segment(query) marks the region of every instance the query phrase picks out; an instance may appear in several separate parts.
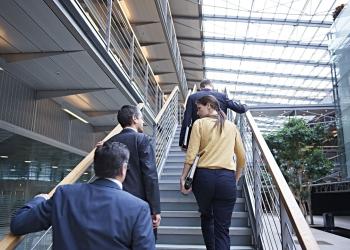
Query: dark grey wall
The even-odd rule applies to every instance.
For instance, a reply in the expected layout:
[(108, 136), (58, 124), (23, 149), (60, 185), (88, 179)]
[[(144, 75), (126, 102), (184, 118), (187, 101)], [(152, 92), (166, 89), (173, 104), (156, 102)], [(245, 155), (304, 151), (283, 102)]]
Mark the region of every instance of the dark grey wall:
[(28, 130), (45, 136), (85, 151), (90, 151), (95, 144), (96, 136), (93, 132), (91, 125), (83, 123), (76, 119), (72, 120), (70, 116), (64, 112), (58, 104), (49, 99), (35, 100), (35, 91), (16, 78), (5, 71), (0, 71), (0, 120), (10, 123)]

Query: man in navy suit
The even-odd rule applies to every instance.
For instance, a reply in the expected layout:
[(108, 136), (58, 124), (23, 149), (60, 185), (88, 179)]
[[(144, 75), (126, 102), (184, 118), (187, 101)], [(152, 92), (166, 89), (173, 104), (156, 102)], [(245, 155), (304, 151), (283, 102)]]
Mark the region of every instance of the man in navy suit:
[[(181, 129), (179, 141), (179, 146), (186, 150), (187, 146), (187, 142), (184, 141), (187, 127), (189, 130), (187, 137), (187, 140), (189, 140), (190, 134), (190, 128), (193, 123), (199, 118), (197, 114), (196, 101), (200, 98), (204, 96), (211, 95), (215, 97), (219, 101), (220, 109), (227, 113), (227, 109), (230, 109), (238, 113), (245, 113), (248, 109), (247, 105), (239, 103), (229, 99), (226, 94), (218, 92), (213, 90), (213, 85), (209, 79), (203, 79), (200, 84), (200, 91), (190, 95), (187, 101)], [(186, 145), (183, 144), (186, 143)]]
[(125, 145), (117, 142), (113, 143), (106, 143), (102, 146), (97, 147), (94, 158), (94, 166), (95, 174), (100, 178), (91, 183), (64, 185), (57, 188), (53, 196), (49, 199), (43, 195), (38, 195), (17, 212), (11, 222), (11, 232), (16, 235), (21, 235), (48, 229), (52, 224), (53, 232), (53, 249), (68, 249), (72, 250), (85, 249), (155, 249), (155, 242), (152, 230), (150, 212), (148, 204), (142, 200), (122, 190), (122, 184), (126, 175), (129, 152)]
[(108, 142), (119, 142), (125, 144), (129, 149), (131, 156), (128, 166), (128, 174), (123, 184), (123, 189), (128, 192), (145, 201), (149, 204), (152, 216), (153, 225), (155, 236), (161, 219), (160, 212), (160, 197), (157, 171), (155, 154), (152, 141), (147, 135), (143, 133), (143, 117), (141, 111), (136, 106), (126, 105), (120, 109), (117, 117), (118, 121), (123, 128), (123, 130), (118, 134), (109, 139)]

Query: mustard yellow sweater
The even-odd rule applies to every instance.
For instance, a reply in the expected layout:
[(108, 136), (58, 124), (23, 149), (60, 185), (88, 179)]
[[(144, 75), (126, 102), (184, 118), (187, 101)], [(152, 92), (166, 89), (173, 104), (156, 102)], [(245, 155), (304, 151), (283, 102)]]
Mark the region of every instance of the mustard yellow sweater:
[[(220, 136), (219, 127), (214, 128), (216, 120), (215, 118), (206, 117), (201, 119), (196, 120), (193, 125), (189, 143), (186, 156), (185, 163), (189, 164), (193, 164), (196, 154), (199, 154), (200, 158), (198, 163), (198, 167), (201, 168), (218, 169), (223, 168), (231, 170), (242, 170), (245, 164), (245, 153), (240, 134), (235, 124), (227, 120), (226, 120), (221, 134)], [(234, 161), (234, 153), (236, 156), (236, 161)]]

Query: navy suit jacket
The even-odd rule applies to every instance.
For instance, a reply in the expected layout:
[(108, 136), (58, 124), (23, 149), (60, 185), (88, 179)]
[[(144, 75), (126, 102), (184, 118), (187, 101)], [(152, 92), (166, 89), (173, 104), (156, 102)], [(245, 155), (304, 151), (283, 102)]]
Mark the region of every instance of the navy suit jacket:
[[(248, 110), (247, 105), (239, 103), (229, 99), (226, 94), (222, 93), (209, 89), (202, 89), (202, 90), (191, 95), (189, 97), (187, 101), (186, 107), (183, 119), (182, 124), (179, 141), (179, 146), (183, 146), (186, 129), (188, 127), (192, 124), (199, 118), (197, 114), (196, 101), (200, 98), (204, 96), (211, 95), (215, 97), (219, 101), (220, 107), (226, 114), (228, 108), (238, 113), (244, 113)], [(188, 138), (191, 137), (189, 133)]]
[(124, 190), (149, 203), (152, 214), (160, 214), (160, 197), (157, 171), (155, 154), (152, 139), (145, 134), (137, 132), (130, 128), (124, 128), (121, 132), (108, 140), (108, 142), (119, 142), (125, 144), (128, 148), (130, 152), (130, 156), (126, 178), (123, 183), (123, 188)]
[(52, 224), (53, 230), (53, 248), (58, 249), (83, 250), (90, 249), (155, 249), (155, 241), (152, 226), (149, 208), (147, 203), (120, 189), (116, 183), (106, 179), (100, 179), (88, 184), (77, 184), (60, 186), (49, 200), (39, 197), (35, 198), (30, 201), (16, 213), (11, 222), (11, 232), (16, 235), (20, 235), (48, 229)]

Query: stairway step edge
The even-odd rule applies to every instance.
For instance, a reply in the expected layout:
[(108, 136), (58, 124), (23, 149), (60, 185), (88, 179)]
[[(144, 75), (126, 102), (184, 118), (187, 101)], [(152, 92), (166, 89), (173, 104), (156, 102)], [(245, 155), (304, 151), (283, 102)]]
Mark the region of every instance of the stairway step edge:
[[(169, 218), (176, 217), (199, 217), (200, 215), (200, 213), (196, 211), (162, 211), (161, 214), (163, 218), (165, 217)], [(234, 211), (232, 214), (232, 218), (244, 218), (248, 216), (248, 212), (246, 212)]]
[[(176, 203), (186, 203), (190, 202), (192, 203), (196, 203), (196, 199), (195, 201), (194, 197), (187, 198), (185, 195), (182, 199), (182, 197), (178, 198), (168, 197), (161, 197), (160, 200), (161, 202)], [(245, 203), (245, 198), (236, 198), (236, 203)]]
[[(195, 235), (202, 235), (201, 227), (199, 226), (160, 226), (158, 229), (158, 234), (162, 235), (163, 234), (168, 234), (170, 233), (176, 235), (182, 235), (186, 234)], [(229, 235), (251, 235), (252, 231), (251, 228), (247, 227), (230, 227), (229, 231), (230, 229)]]
[[(203, 245), (182, 245), (178, 244), (174, 245), (170, 244), (156, 244), (156, 248), (174, 250), (181, 250), (185, 249), (190, 250), (206, 250), (206, 247)], [(251, 246), (230, 246), (230, 250), (253, 250), (255, 249)]]

